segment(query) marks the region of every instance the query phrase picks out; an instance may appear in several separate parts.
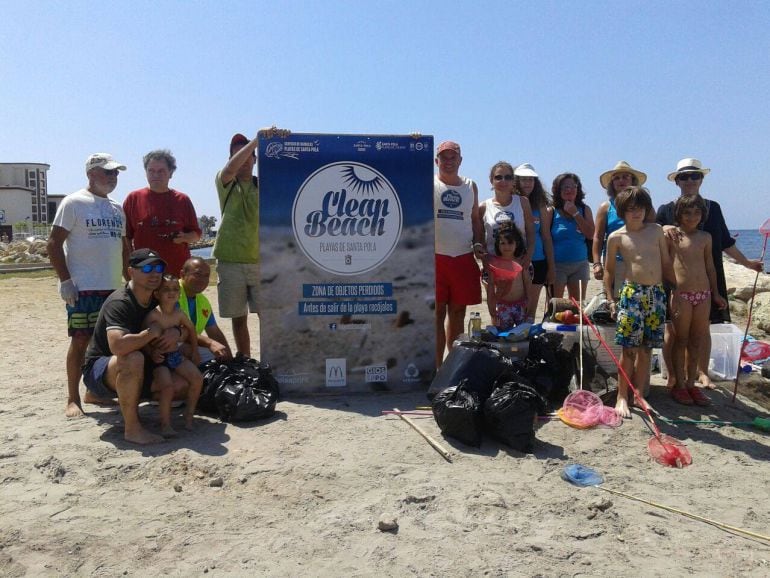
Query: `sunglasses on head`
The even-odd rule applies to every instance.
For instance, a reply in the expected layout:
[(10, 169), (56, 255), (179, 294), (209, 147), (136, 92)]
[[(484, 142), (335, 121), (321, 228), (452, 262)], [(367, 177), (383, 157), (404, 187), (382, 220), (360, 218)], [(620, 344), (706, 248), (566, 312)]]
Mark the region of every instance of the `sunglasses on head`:
[(492, 178), (496, 181), (501, 181), (503, 180), (508, 181), (512, 181), (515, 177), (511, 174), (508, 174), (504, 175), (496, 175)]
[(138, 267), (133, 267), (142, 271), (143, 273), (148, 274), (154, 272), (159, 273), (163, 273), (165, 270), (165, 265), (161, 263), (154, 264), (146, 264), (142, 266)]
[(688, 173), (680, 173), (677, 177), (677, 181), (684, 181), (691, 180), (698, 181), (702, 179), (703, 177), (702, 173), (698, 172), (690, 172)]

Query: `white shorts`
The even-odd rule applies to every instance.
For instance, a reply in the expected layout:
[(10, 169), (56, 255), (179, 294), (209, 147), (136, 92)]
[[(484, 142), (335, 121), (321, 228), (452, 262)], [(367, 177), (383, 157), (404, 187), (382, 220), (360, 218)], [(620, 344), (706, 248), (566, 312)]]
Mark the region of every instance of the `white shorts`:
[(217, 266), (218, 281), (217, 286), (220, 318), (234, 318), (246, 316), (249, 312), (258, 313), (258, 302), (260, 278), (258, 264), (231, 263), (218, 261)]

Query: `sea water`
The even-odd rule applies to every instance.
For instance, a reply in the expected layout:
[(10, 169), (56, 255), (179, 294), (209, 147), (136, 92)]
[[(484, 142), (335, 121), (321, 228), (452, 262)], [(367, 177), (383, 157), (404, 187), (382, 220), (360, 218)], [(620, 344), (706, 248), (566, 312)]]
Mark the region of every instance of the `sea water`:
[[(762, 254), (765, 237), (756, 229), (754, 230), (736, 230), (729, 232), (736, 240), (736, 245), (741, 252), (749, 259), (759, 259)], [(766, 273), (770, 267), (770, 250), (766, 251), (764, 260), (765, 266)]]

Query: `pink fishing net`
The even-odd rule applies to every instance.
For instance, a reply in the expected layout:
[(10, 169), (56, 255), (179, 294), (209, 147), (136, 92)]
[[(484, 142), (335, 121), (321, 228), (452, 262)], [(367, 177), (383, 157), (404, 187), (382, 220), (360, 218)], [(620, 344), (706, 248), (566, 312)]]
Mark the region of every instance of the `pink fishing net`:
[(659, 435), (661, 436), (651, 438), (648, 443), (648, 451), (651, 457), (658, 463), (671, 467), (681, 468), (692, 464), (692, 458), (686, 446), (680, 441), (667, 435)]
[(585, 429), (601, 425), (612, 427), (619, 427), (622, 423), (622, 418), (610, 407), (605, 406), (599, 396), (590, 391), (584, 390), (579, 390), (572, 393), (565, 398), (563, 406), (556, 412), (560, 419), (566, 424), (579, 429)]

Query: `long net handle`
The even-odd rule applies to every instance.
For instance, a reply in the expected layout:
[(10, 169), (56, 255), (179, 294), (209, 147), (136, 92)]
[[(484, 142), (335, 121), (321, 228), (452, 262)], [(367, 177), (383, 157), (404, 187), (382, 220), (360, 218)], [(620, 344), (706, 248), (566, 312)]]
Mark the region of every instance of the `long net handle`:
[[(741, 370), (741, 359), (743, 355), (752, 318), (754, 299), (756, 295), (756, 287), (758, 282), (759, 272), (757, 270), (752, 290), (752, 297), (748, 312), (746, 327), (741, 345), (738, 361), (738, 367), (736, 373), (734, 384), (734, 390), (732, 399), (732, 403), (735, 403), (737, 395), (738, 383)], [(764, 260), (768, 238), (768, 234), (764, 234), (764, 241), (760, 261), (764, 262)]]
[(631, 389), (635, 399), (638, 401), (640, 406), (646, 414), (649, 419), (653, 429), (653, 433), (659, 442), (665, 447), (661, 438), (661, 433), (649, 410), (646, 402), (639, 394), (636, 388), (618, 360), (614, 353), (603, 338), (596, 327), (584, 313), (581, 306), (577, 303), (573, 297), (570, 297), (571, 302), (579, 310), (581, 317), (589, 325), (600, 342), (612, 359), (622, 376), (626, 381)]
[(615, 495), (621, 496), (630, 499), (674, 513), (714, 526), (718, 528), (741, 534), (753, 538), (770, 542), (770, 536), (763, 535), (746, 530), (716, 521), (675, 508), (651, 501), (622, 492), (603, 487), (596, 484), (594, 487)]

